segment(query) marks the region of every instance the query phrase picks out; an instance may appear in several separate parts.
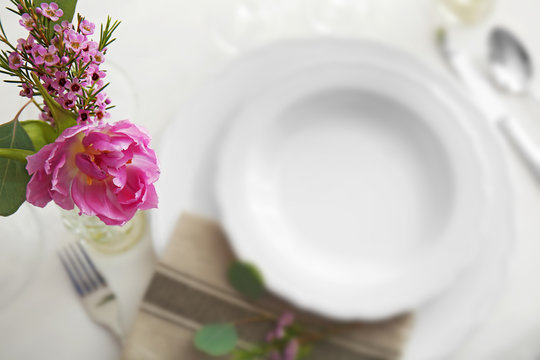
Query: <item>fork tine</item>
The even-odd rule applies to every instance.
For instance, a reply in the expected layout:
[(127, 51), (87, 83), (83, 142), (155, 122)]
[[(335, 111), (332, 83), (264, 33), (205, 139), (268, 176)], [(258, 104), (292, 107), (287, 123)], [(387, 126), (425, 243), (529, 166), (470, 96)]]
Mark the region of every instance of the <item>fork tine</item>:
[(77, 263), (79, 268), (83, 274), (91, 291), (96, 290), (100, 285), (98, 280), (94, 279), (93, 272), (92, 270), (84, 260), (80, 250), (78, 251), (79, 248), (74, 244), (69, 247)]
[(65, 258), (65, 256), (62, 252), (58, 252), (58, 254), (62, 264), (66, 271), (73, 285), (80, 297), (84, 296), (84, 291), (80, 284), (79, 280), (78, 280), (76, 275), (72, 270), (70, 266)]
[(86, 263), (90, 268), (90, 270), (97, 280), (100, 285), (102, 286), (106, 286), (107, 284), (105, 280), (101, 274), (97, 269), (94, 263), (80, 242), (76, 244), (80, 251), (86, 261)]
[(74, 257), (75, 256), (71, 250), (69, 246), (63, 250), (64, 255), (67, 260), (67, 263), (71, 269), (74, 274), (76, 279), (77, 279), (79, 284), (83, 291), (83, 295), (85, 295), (90, 292), (91, 292), (91, 288), (88, 284), (79, 267)]

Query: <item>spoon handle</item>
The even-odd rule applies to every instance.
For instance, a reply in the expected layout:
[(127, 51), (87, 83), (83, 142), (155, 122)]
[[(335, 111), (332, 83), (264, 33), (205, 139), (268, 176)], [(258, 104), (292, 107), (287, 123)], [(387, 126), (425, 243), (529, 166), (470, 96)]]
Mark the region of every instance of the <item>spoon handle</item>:
[(538, 146), (525, 131), (521, 125), (516, 122), (511, 116), (506, 116), (499, 119), (498, 126), (509, 141), (518, 154), (540, 182), (540, 152)]

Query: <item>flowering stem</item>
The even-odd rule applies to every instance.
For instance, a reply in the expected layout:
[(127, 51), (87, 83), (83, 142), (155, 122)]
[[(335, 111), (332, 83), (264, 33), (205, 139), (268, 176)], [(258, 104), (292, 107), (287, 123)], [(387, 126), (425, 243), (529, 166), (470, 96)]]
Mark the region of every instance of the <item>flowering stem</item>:
[(25, 108), (31, 103), (32, 103), (33, 100), (29, 100), (28, 102), (23, 105), (21, 109), (17, 112), (13, 120), (16, 121), (17, 121), (20, 115)]
[(44, 111), (42, 107), (32, 98), (31, 100), (38, 109), (42, 112)]
[(1, 36), (0, 34), (0, 40), (3, 42), (8, 43), (7, 37), (1, 22), (0, 20), (0, 30), (2, 34)]
[(298, 340), (301, 344), (305, 344), (317, 342), (322, 340), (336, 335), (344, 331), (344, 328), (339, 326), (333, 326), (328, 328), (321, 332), (307, 332), (302, 336), (299, 337)]
[(54, 119), (58, 134), (60, 134), (66, 129), (72, 126), (76, 125), (76, 116), (71, 112), (62, 108), (47, 92), (43, 87), (37, 75), (31, 74), (35, 84), (43, 98), (46, 104), (50, 109)]
[(243, 319), (235, 321), (234, 322), (235, 325), (239, 325), (257, 322), (268, 321), (272, 320), (272, 321), (276, 319), (275, 317), (268, 315), (263, 315), (259, 316)]

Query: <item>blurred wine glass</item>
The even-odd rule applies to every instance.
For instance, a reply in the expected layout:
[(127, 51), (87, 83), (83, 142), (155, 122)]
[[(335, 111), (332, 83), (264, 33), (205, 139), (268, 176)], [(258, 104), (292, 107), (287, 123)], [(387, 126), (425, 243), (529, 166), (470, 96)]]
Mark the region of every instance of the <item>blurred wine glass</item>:
[(134, 83), (127, 70), (116, 61), (108, 58), (106, 62), (103, 65), (103, 69), (107, 71), (105, 82), (110, 84), (105, 90), (111, 101), (111, 105), (116, 106), (110, 110), (111, 117), (111, 121), (115, 121), (127, 119), (133, 122), (137, 122), (137, 115), (140, 110), (140, 103)]
[(442, 12), (449, 22), (467, 25), (473, 25), (478, 23), (485, 19), (490, 14), (493, 9), (495, 4), (495, 0), (439, 0)]
[(356, 33), (362, 30), (370, 9), (370, 0), (306, 0), (304, 5), (310, 22), (315, 29), (322, 33), (347, 35)]
[(222, 0), (213, 3), (208, 18), (210, 23), (210, 27), (217, 45), (223, 50), (230, 53), (235, 53), (252, 47), (264, 39), (268, 37), (270, 33), (280, 26), (280, 18), (275, 16), (277, 4), (273, 2), (261, 0)]
[(42, 253), (42, 245), (41, 231), (37, 218), (31, 205), (24, 203), (15, 214), (7, 217), (0, 217), (0, 311), (9, 305), (26, 286), (33, 275), (34, 275)]

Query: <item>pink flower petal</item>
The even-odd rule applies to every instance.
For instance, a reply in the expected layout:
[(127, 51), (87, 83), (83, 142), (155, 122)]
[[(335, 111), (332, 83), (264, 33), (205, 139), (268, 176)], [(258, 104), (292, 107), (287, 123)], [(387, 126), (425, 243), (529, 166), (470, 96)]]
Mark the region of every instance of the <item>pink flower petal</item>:
[(43, 167), (46, 161), (49, 157), (52, 150), (56, 147), (56, 143), (51, 143), (53, 144), (48, 144), (43, 147), (40, 151), (33, 155), (27, 156), (27, 163), (26, 168), (29, 174), (33, 174), (34, 173)]
[(50, 178), (42, 171), (36, 171), (27, 185), (26, 194), (26, 198), (28, 202), (34, 205), (39, 207), (43, 207), (52, 200), (52, 199), (49, 193), (49, 184)]

